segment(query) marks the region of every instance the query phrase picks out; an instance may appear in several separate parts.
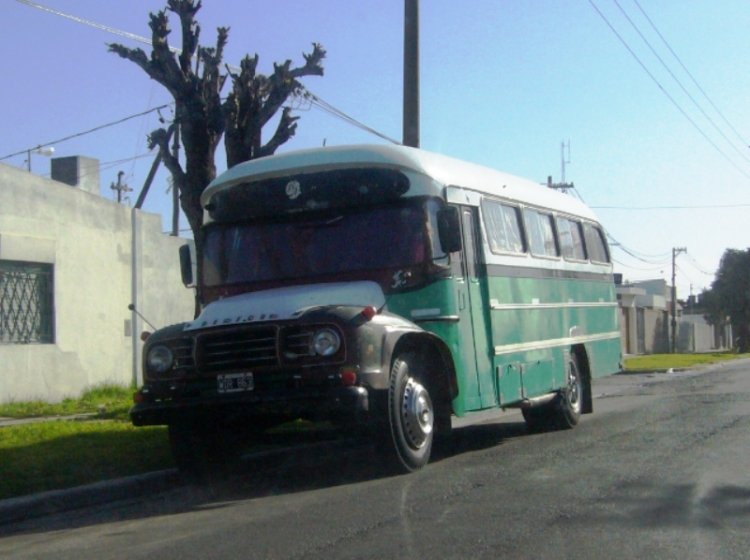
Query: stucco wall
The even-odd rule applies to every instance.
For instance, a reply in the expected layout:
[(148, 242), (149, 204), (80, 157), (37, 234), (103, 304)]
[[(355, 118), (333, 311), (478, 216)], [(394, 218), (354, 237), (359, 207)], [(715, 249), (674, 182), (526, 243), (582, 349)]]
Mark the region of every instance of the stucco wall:
[[(132, 262), (132, 209), (88, 192), (0, 164), (0, 259), (54, 264), (55, 344), (0, 344), (0, 402), (35, 399), (54, 401), (78, 394), (87, 387), (103, 383), (131, 384), (134, 359), (139, 359), (141, 324), (127, 308), (133, 299)], [(186, 241), (161, 234), (161, 216), (138, 212), (136, 219), (137, 301), (138, 309), (157, 326), (192, 318), (194, 294), (181, 285), (177, 250)]]

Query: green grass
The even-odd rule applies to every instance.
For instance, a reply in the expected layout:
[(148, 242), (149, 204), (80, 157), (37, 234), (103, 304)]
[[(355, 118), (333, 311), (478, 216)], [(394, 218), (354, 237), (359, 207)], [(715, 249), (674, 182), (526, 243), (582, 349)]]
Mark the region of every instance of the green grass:
[(718, 353), (685, 354), (663, 354), (643, 355), (628, 357), (625, 360), (625, 371), (653, 371), (666, 370), (672, 368), (678, 369), (710, 364), (724, 361), (750, 357), (750, 354), (737, 354), (724, 352)]
[(115, 420), (71, 421), (59, 420), (0, 427), (0, 499), (24, 495), (47, 490), (67, 488), (92, 482), (173, 467), (165, 427), (134, 428), (130, 423)]
[(100, 385), (86, 391), (78, 398), (68, 398), (58, 403), (49, 403), (41, 401), (15, 402), (0, 404), (0, 417), (21, 418), (48, 416), (60, 416), (80, 414), (96, 414), (101, 418), (128, 420), (127, 413), (132, 404), (133, 389), (128, 387), (113, 385)]

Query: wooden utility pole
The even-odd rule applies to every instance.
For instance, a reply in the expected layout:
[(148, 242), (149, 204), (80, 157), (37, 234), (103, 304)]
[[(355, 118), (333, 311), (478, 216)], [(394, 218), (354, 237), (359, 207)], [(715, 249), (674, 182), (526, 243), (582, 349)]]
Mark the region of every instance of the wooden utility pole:
[(420, 144), (420, 126), (419, 115), (420, 111), (419, 100), (419, 0), (405, 0), (404, 41), (404, 64), (403, 93), (403, 145), (418, 148)]
[(670, 308), (671, 314), (671, 354), (676, 352), (676, 330), (677, 325), (676, 316), (676, 299), (677, 295), (676, 288), (676, 258), (680, 253), (684, 253), (688, 250), (684, 247), (676, 248), (676, 247), (672, 249), (672, 256), (671, 299), (671, 304)]
[(122, 178), (124, 175), (124, 171), (119, 171), (117, 177), (117, 183), (111, 183), (110, 188), (117, 192), (117, 202), (120, 203), (122, 202), (123, 192), (129, 192), (133, 190), (130, 187), (122, 182)]
[[(179, 236), (179, 191), (177, 186), (173, 181), (172, 188), (172, 200), (173, 204), (172, 213), (172, 230), (171, 235), (176, 237)], [(180, 130), (179, 123), (175, 122), (175, 129), (173, 139), (172, 154), (175, 159), (179, 161), (180, 137)]]

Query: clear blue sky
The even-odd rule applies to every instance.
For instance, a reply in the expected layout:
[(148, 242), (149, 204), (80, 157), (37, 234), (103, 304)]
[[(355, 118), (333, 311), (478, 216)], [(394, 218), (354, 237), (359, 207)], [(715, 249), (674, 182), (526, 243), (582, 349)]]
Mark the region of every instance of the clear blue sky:
[[(421, 0), (421, 146), (542, 182), (561, 179), (561, 141), (570, 139), (571, 153), (565, 180), (575, 182), (577, 193), (595, 209), (610, 234), (641, 261), (615, 246), (616, 269), (631, 280), (671, 277), (671, 248), (687, 246), (688, 254), (679, 256), (677, 282), (680, 298), (710, 285), (724, 249), (750, 247), (750, 129), (748, 36), (750, 5), (744, 0), (617, 0), (573, 0), (467, 0)], [(206, 0), (199, 14), (203, 44), (213, 44), (217, 25), (231, 26), (226, 62), (237, 65), (244, 54), (259, 53), (261, 71), (270, 72), (274, 61), (302, 62), (301, 53), (320, 41), (328, 51), (324, 76), (305, 79), (305, 85), (327, 102), (390, 137), (401, 139), (402, 44), (403, 0)], [(0, 157), (129, 116), (171, 101), (167, 93), (133, 64), (107, 52), (107, 42), (147, 47), (118, 36), (28, 6), (16, 0), (0, 0), (0, 42), (2, 71)], [(102, 193), (113, 198), (109, 187), (121, 169), (136, 198), (153, 158), (146, 147), (146, 135), (160, 124), (155, 113), (56, 145), (56, 156), (85, 155), (101, 160)], [(37, 0), (42, 5), (123, 31), (149, 37), (148, 12), (164, 8), (164, 0)], [(383, 141), (318, 109), (301, 106), (298, 135), (281, 149)], [(166, 173), (159, 174), (145, 209), (164, 214), (164, 230), (170, 228)], [(709, 118), (702, 113), (663, 67), (624, 16), (621, 6)], [(639, 4), (721, 113), (720, 117), (678, 63), (639, 9)], [(593, 8), (595, 4), (651, 73), (653, 80)], [(32, 155), (33, 172), (47, 175), (50, 163), (41, 155)], [(23, 167), (26, 156), (16, 156), (2, 163)]]

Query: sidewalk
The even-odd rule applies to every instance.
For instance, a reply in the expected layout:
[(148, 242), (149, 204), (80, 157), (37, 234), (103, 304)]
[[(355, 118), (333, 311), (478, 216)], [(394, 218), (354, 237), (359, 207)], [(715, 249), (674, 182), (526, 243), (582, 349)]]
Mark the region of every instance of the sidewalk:
[[(117, 500), (153, 492), (161, 492), (178, 484), (179, 478), (176, 468), (104, 481), (71, 488), (55, 490), (0, 500), (0, 526), (36, 517)], [(0, 417), (0, 427), (55, 421), (83, 421), (98, 417), (97, 412), (62, 416), (49, 416), (25, 418)]]
[[(96, 482), (71, 488), (54, 490), (0, 500), (0, 536), (2, 532), (2, 526), (24, 521), (39, 517), (116, 501), (160, 493), (186, 484), (183, 477), (176, 468), (168, 469)], [(303, 444), (280, 444), (269, 449), (257, 450), (243, 455), (242, 462), (264, 464), (264, 462), (280, 455), (288, 454), (290, 450), (309, 449), (324, 446), (347, 446), (349, 439), (324, 439)], [(67, 421), (85, 420), (98, 415), (94, 413), (68, 416), (54, 416), (20, 419), (0, 417), (0, 427), (54, 420)]]
[(97, 417), (97, 413), (87, 413), (85, 414), (81, 414), (61, 416), (46, 416), (26, 418), (18, 418), (0, 417), (0, 427), (43, 422), (58, 420), (63, 421), (69, 421), (88, 420)]

